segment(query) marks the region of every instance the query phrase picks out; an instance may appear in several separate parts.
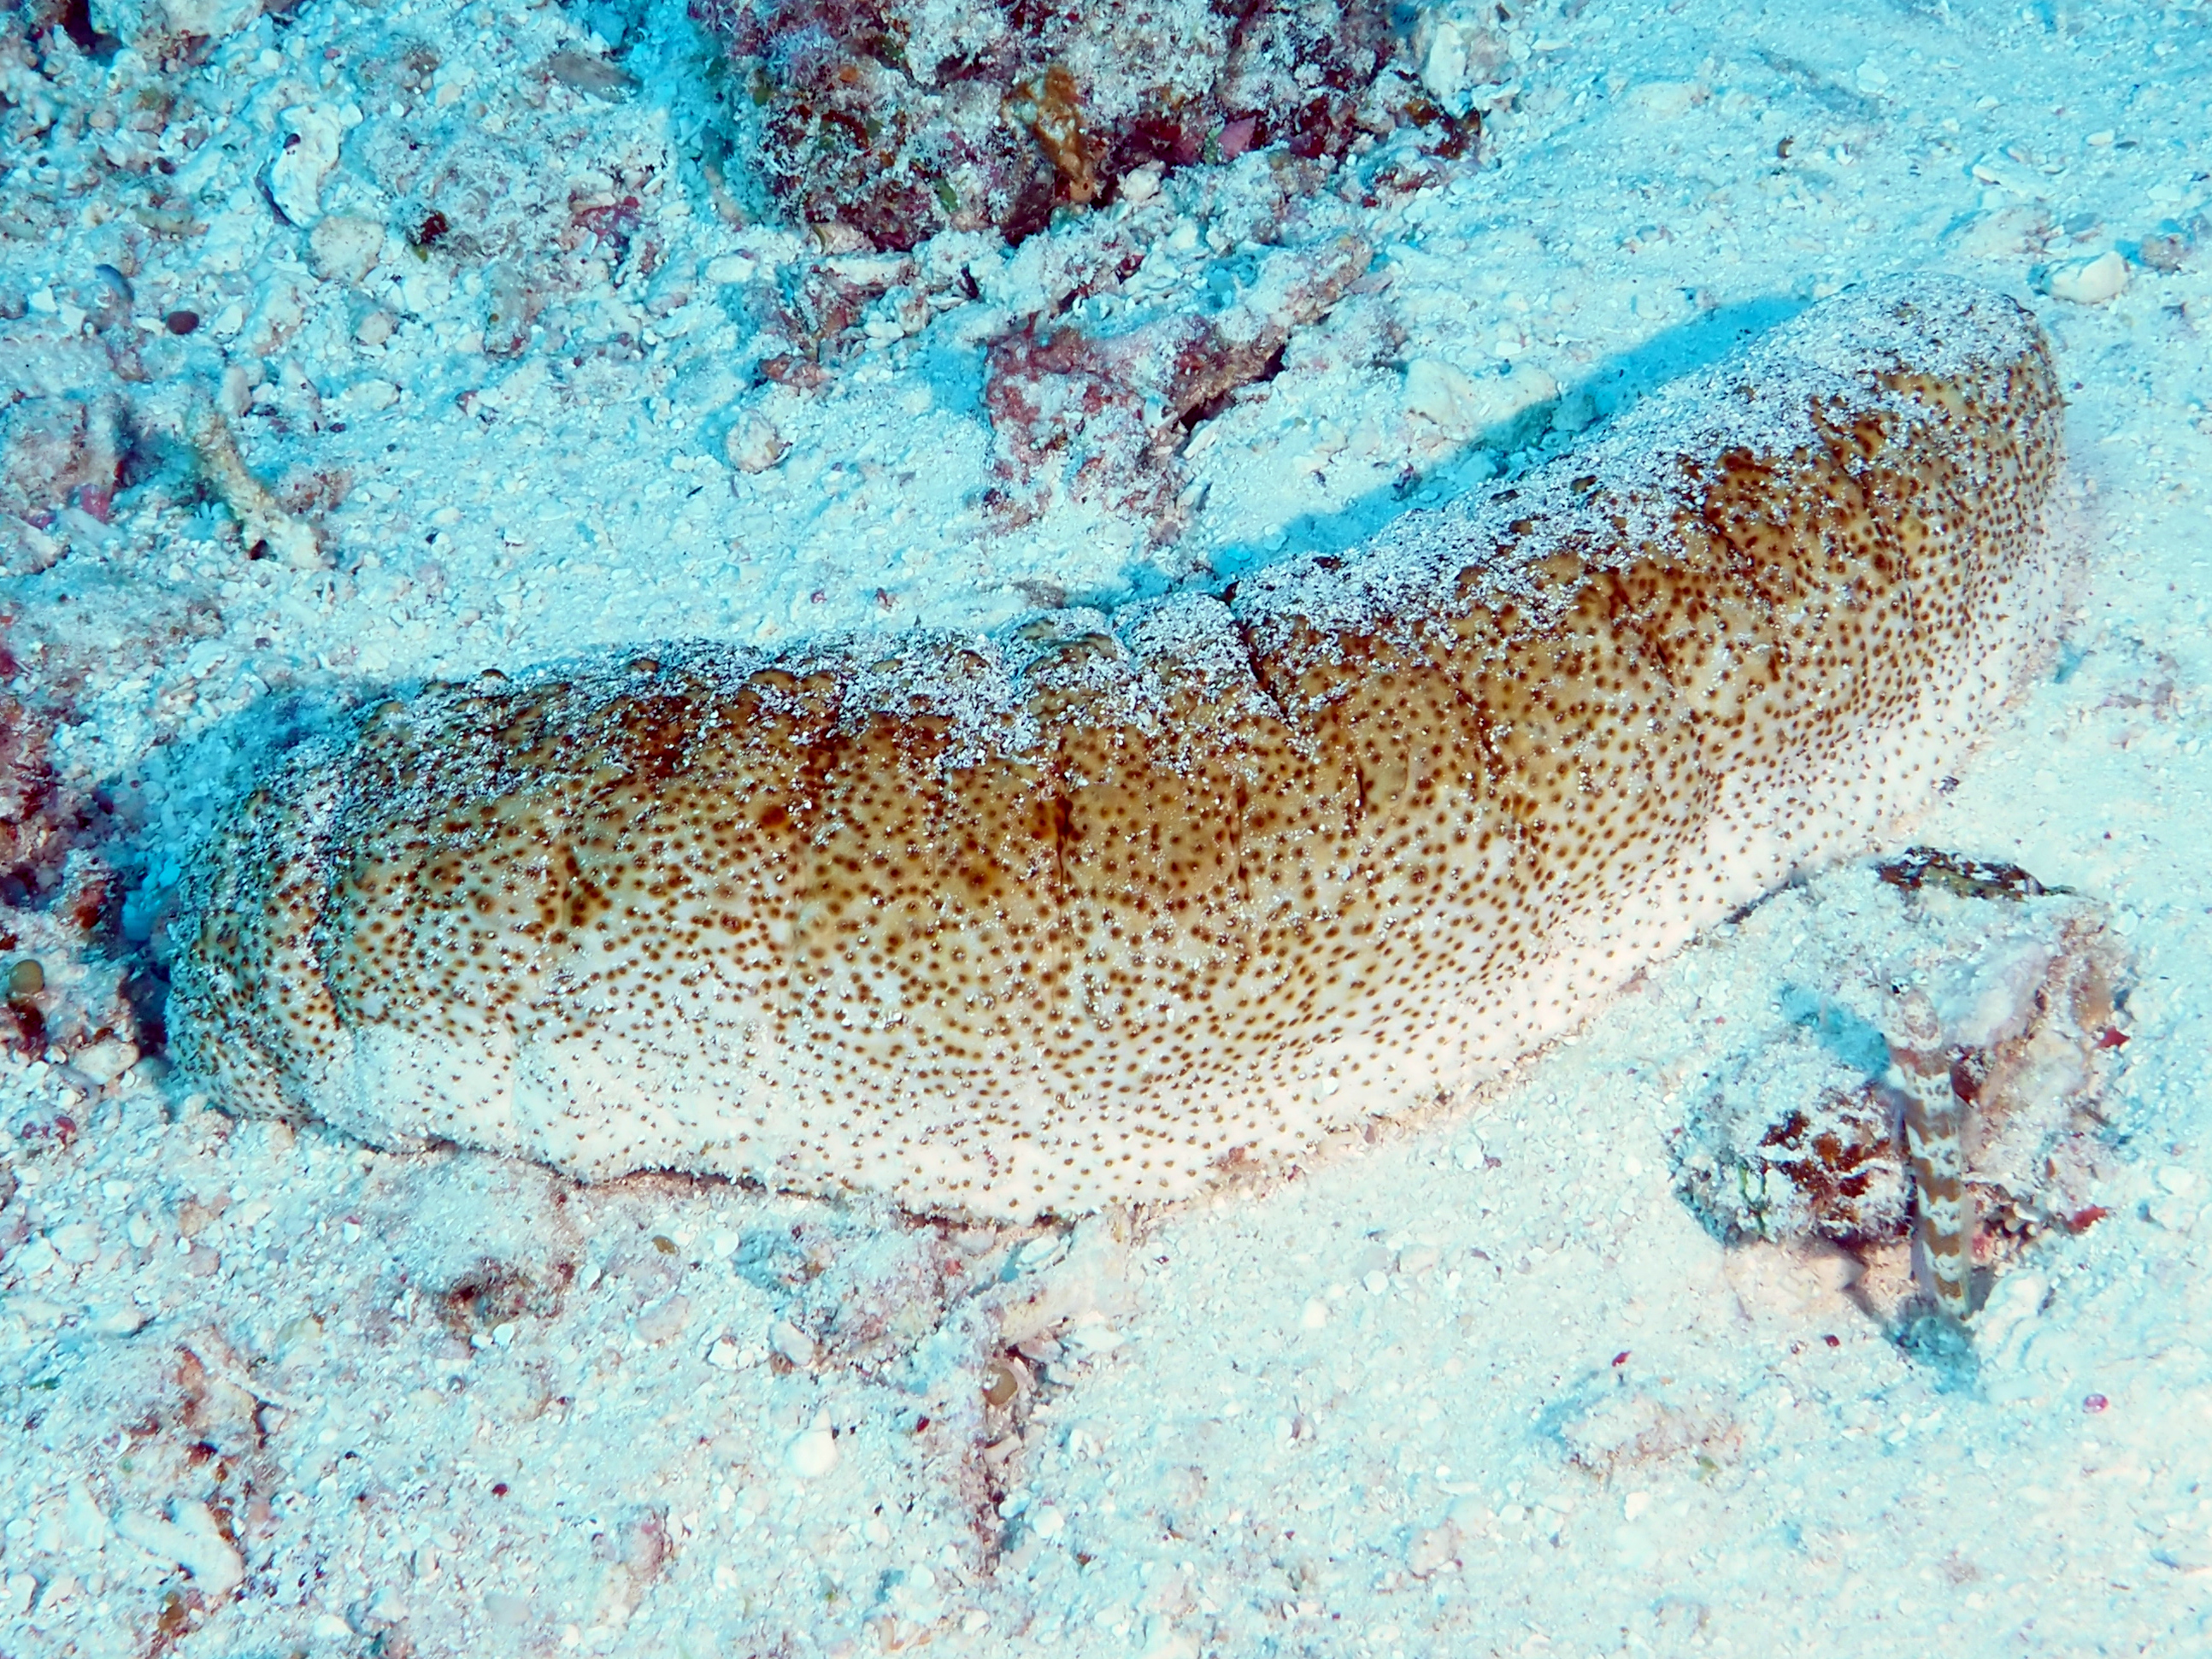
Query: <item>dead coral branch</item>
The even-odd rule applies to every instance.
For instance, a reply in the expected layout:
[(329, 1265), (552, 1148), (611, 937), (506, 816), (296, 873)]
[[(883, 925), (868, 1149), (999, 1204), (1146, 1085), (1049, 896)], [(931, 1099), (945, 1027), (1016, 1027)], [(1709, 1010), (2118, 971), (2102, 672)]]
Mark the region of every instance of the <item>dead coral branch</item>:
[(285, 510), (269, 489), (246, 467), (228, 421), (210, 402), (197, 404), (187, 421), (186, 435), (196, 454), (205, 483), (239, 522), (242, 538), (249, 548), (262, 544), (295, 569), (312, 570), (326, 568), (330, 562), (313, 527)]

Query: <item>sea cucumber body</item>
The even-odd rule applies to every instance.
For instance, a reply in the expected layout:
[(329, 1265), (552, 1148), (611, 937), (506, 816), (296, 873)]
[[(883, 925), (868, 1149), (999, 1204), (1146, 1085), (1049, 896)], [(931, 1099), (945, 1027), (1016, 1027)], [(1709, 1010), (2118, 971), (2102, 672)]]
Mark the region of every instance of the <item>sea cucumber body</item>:
[(172, 1001), (178, 1048), (234, 1110), (319, 1117), (380, 1146), (445, 1139), (524, 1154), (590, 1178), (651, 1167), (725, 1173), (804, 1192), (882, 1189), (916, 1211), (1012, 1218), (1187, 1195), (1227, 1168), (1285, 1161), (1361, 1119), (1415, 1109), (1490, 1078), (1576, 1022), (1636, 970), (1807, 864), (1857, 850), (1922, 803), (2049, 643), (2066, 574), (2045, 515), (2061, 460), (2061, 406), (2046, 344), (2018, 306), (1960, 284), (1914, 278), (1833, 300), (1620, 421), (1606, 438), (1488, 501), (1405, 518), (1362, 550), (1272, 568), (1231, 593), (1051, 617), (1001, 641), (921, 638), (777, 657), (703, 644), (568, 676), (436, 687), (373, 711), (346, 739), (290, 757), (206, 849)]

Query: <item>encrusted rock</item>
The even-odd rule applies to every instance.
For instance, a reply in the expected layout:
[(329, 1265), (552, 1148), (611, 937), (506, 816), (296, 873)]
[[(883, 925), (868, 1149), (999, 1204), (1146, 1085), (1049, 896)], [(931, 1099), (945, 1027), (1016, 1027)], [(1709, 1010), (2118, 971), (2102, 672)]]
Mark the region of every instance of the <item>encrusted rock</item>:
[(1366, 109), (1370, 86), (1398, 51), (1386, 8), (1370, 0), (1323, 0), (1296, 6), (1269, 0), (1235, 9), (1180, 3), (1133, 14), (1012, 7), (972, 0), (942, 7), (888, 0), (823, 5), (806, 0), (693, 0), (693, 15), (725, 40), (742, 94), (732, 112), (754, 134), (765, 190), (791, 219), (856, 228), (879, 247), (908, 248), (941, 230), (995, 228), (1017, 240), (1042, 228), (1056, 208), (1109, 201), (1127, 175), (1145, 173), (1148, 194), (1163, 170), (1279, 143), (1302, 157), (1340, 155), (1366, 119), (1389, 125)]

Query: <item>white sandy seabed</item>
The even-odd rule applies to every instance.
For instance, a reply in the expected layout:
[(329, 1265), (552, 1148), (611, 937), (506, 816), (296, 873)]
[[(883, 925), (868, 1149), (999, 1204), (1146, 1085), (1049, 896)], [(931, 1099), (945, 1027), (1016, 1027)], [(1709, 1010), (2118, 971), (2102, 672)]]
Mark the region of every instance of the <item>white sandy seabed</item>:
[[(129, 52), (106, 65), (16, 55), (5, 87), (11, 212), (65, 198), (93, 148), (173, 145), (187, 228), (131, 244), (148, 380), (133, 395), (233, 381), (244, 459), (256, 471), (347, 474), (318, 521), (333, 568), (246, 559), (230, 514), (185, 499), (65, 515), (50, 528), (51, 568), (7, 579), (20, 696), (65, 695), (64, 781), (99, 781), (115, 803), (126, 933), (159, 940), (179, 861), (253, 757), (353, 700), (424, 678), (672, 635), (772, 643), (855, 628), (995, 627), (1049, 591), (1103, 599), (1349, 540), (1413, 494), (1478, 488), (1503, 462), (1468, 445), (1453, 402), (1562, 391), (1551, 447), (1747, 330), (1862, 276), (1937, 267), (2026, 300), (2054, 336), (2070, 400), (2074, 514), (2089, 574), (2057, 669), (1934, 805), (1915, 839), (2024, 867), (2095, 908), (2126, 961), (2127, 1044), (2109, 1059), (2069, 1179), (2082, 1214), (2005, 1255), (1968, 1363), (1913, 1353), (1873, 1287), (1897, 1252), (1723, 1245), (1677, 1194), (1681, 1130), (1702, 1100), (1743, 1077), (1789, 1078), (1803, 1011), (1862, 1006), (1923, 937), (1894, 890), (1846, 870), (1775, 898), (1654, 971), (1578, 1036), (1475, 1104), (1419, 1132), (1378, 1137), (1272, 1188), (1073, 1229), (967, 1231), (713, 1183), (641, 1179), (580, 1189), (531, 1167), (462, 1152), (394, 1155), (224, 1115), (150, 1058), (96, 1066), (15, 1057), (0, 1066), (0, 1654), (1195, 1655), (2212, 1652), (2212, 1107), (2203, 1079), (2212, 879), (2204, 856), (2212, 486), (2212, 12), (2200, 6), (1537, 7), (1508, 23), (1512, 88), (1495, 88), (1481, 166), (1378, 195), (1348, 221), (1379, 251), (1362, 288), (1191, 444), (1181, 541), (1149, 550), (1141, 527), (1065, 504), (1019, 527), (977, 504), (992, 479), (980, 342), (1049, 301), (1063, 228), (1017, 258), (964, 246), (965, 290), (868, 330), (866, 346), (814, 392), (749, 388), (744, 305), (726, 299), (802, 258), (795, 238), (732, 225), (686, 160), (704, 106), (687, 100), (680, 15), (655, 12), (627, 61), (644, 84), (614, 102), (528, 71), (563, 46), (590, 52), (586, 16), (311, 0), (220, 38), (205, 64), (157, 75)], [(283, 146), (283, 111), (335, 111), (340, 132), (386, 124), (519, 192), (570, 202), (636, 197), (673, 277), (633, 279), (589, 245), (537, 345), (487, 356), (480, 278), (392, 240), (356, 274), (320, 275), (255, 175)], [(10, 396), (72, 390), (86, 319), (76, 300), (119, 222), (94, 194), (0, 242)], [(1110, 210), (1161, 294), (1224, 283), (1266, 158)], [(392, 212), (391, 132), (344, 145), (320, 186), (325, 213)], [(152, 134), (82, 113), (156, 80), (174, 101)], [(189, 306), (207, 321), (179, 341), (158, 319)]]

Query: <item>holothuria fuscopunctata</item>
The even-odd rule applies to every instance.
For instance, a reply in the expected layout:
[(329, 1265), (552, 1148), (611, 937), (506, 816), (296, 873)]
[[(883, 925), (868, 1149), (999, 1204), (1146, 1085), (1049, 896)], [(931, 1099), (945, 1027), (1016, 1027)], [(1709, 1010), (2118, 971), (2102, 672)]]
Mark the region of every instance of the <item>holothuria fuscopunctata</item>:
[(523, 1155), (592, 1179), (648, 1168), (725, 1174), (804, 1193), (879, 1190), (913, 1211), (1012, 1219), (1188, 1195), (1231, 1170), (1279, 1165), (1363, 1120), (1421, 1109), (1486, 1080), (1580, 1020), (1637, 970), (1808, 864), (1860, 851), (1920, 805), (2047, 649), (2063, 602), (2066, 558), (2047, 521), (2062, 459), (2062, 404), (2045, 338), (2014, 302), (1942, 278), (1874, 285), (1814, 307), (1730, 362), (1650, 397), (1592, 444), (1483, 499), (1403, 516), (1359, 550), (1291, 561), (1211, 594), (1054, 614), (1000, 638), (918, 635), (773, 654), (699, 643), (591, 668), (429, 686), (282, 759), (203, 852), (173, 978), (179, 1053), (231, 1110), (320, 1120), (385, 1147), (446, 1139)]

